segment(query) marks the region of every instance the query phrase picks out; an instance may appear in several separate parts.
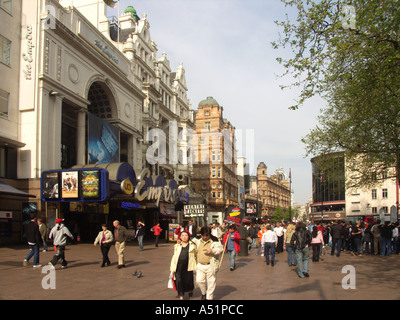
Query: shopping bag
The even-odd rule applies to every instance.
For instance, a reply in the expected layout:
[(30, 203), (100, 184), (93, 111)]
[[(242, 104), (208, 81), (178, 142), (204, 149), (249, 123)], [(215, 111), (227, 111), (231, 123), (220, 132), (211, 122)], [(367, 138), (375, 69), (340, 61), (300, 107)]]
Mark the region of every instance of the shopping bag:
[(176, 292), (176, 285), (174, 277), (174, 273), (172, 272), (171, 272), (169, 277), (168, 286), (169, 289), (174, 289)]

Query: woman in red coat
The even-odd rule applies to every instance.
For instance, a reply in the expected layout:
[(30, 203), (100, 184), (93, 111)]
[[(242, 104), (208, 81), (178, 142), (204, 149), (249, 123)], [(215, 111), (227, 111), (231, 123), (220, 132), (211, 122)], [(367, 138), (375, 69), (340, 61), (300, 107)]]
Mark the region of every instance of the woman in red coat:
[(226, 250), (229, 256), (230, 262), (230, 270), (233, 271), (236, 267), (235, 262), (236, 254), (240, 252), (240, 246), (239, 241), (241, 238), (239, 233), (236, 229), (236, 225), (230, 225), (228, 231), (223, 238), (223, 244), (225, 245), (226, 242)]

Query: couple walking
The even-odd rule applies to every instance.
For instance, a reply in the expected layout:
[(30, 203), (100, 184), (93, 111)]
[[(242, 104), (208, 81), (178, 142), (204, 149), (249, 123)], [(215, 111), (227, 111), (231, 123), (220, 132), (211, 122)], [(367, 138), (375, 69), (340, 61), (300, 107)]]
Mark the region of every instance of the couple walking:
[(220, 254), (223, 252), (223, 247), (219, 240), (211, 235), (211, 229), (208, 227), (203, 227), (200, 232), (201, 238), (194, 238), (190, 241), (190, 234), (186, 231), (182, 231), (177, 243), (174, 248), (174, 251), (170, 266), (170, 271), (174, 274), (174, 278), (176, 283), (176, 289), (181, 300), (183, 300), (185, 292), (189, 292), (189, 299), (193, 294), (194, 284), (193, 273), (196, 269), (196, 281), (202, 293), (202, 300), (213, 300), (216, 283), (216, 275), (219, 269)]

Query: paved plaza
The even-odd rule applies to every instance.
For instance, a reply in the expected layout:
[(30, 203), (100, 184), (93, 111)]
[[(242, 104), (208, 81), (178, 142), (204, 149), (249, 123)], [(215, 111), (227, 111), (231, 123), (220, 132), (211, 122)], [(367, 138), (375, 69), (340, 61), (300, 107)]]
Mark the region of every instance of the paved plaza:
[[(28, 252), (27, 246), (0, 247), (0, 299), (5, 300), (118, 300), (177, 300), (176, 291), (167, 288), (170, 261), (173, 249), (173, 243), (161, 243), (157, 249), (151, 242), (145, 242), (144, 251), (139, 251), (138, 243), (129, 243), (126, 249), (126, 268), (116, 269), (117, 256), (113, 245), (110, 251), (111, 266), (100, 268), (101, 257), (100, 248), (89, 244), (68, 245), (66, 252), (68, 268), (62, 270), (60, 264), (56, 266), (55, 289), (43, 289), (42, 281), (47, 275), (42, 268), (32, 268), (33, 257), (28, 267), (23, 267), (22, 262)], [(340, 257), (327, 255), (323, 256), (323, 261), (315, 262), (310, 261), (310, 278), (298, 279), (296, 267), (287, 266), (287, 252), (276, 255), (276, 263), (274, 267), (266, 265), (264, 257), (256, 256), (254, 251), (249, 251), (249, 256), (237, 256), (237, 269), (230, 272), (228, 255), (224, 256), (222, 267), (217, 277), (216, 300), (365, 300), (385, 299), (394, 300), (400, 299), (400, 255), (394, 255), (390, 257), (370, 256), (355, 257), (344, 251)], [(354, 266), (356, 289), (343, 289), (342, 281), (349, 273), (342, 273), (343, 266)], [(51, 260), (54, 250), (40, 254), (40, 262), (44, 267)], [(195, 285), (193, 300), (200, 300), (201, 294), (199, 288)], [(139, 278), (132, 275), (135, 270), (142, 270), (143, 276)]]

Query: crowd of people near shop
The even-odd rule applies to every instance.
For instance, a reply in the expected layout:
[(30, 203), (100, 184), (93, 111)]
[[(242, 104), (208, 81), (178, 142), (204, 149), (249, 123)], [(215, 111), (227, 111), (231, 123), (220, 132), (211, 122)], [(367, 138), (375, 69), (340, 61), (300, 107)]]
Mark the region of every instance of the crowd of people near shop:
[[(311, 224), (300, 221), (295, 224), (282, 222), (257, 224), (253, 223), (239, 225), (213, 223), (207, 226), (198, 227), (191, 221), (179, 226), (175, 232), (177, 242), (173, 250), (170, 266), (170, 281), (177, 292), (181, 300), (187, 292), (192, 298), (195, 280), (202, 293), (201, 299), (213, 299), (216, 283), (216, 277), (225, 254), (229, 257), (229, 270), (233, 272), (236, 268), (236, 258), (244, 248), (247, 253), (264, 256), (266, 266), (275, 267), (275, 255), (287, 252), (287, 263), (289, 267), (297, 267), (298, 278), (309, 278), (309, 261), (318, 262), (325, 253), (340, 257), (342, 252), (347, 252), (355, 256), (372, 255), (389, 256), (400, 253), (399, 232), (399, 223), (382, 222), (378, 220), (374, 223), (336, 221)], [(39, 258), (39, 248), (43, 245), (43, 251), (48, 250), (47, 240), (53, 240), (55, 255), (48, 264), (54, 266), (61, 260), (61, 268), (66, 268), (68, 263), (65, 257), (65, 249), (68, 238), (74, 239), (73, 235), (64, 224), (63, 219), (57, 219), (54, 227), (48, 231), (45, 223), (32, 214), (30, 221), (24, 225), (24, 232), (30, 251), (24, 260), (22, 265), (27, 266), (29, 260), (33, 257), (33, 267), (40, 267)], [(101, 268), (112, 265), (108, 256), (110, 248), (114, 244), (118, 259), (117, 269), (125, 268), (125, 249), (128, 238), (128, 230), (115, 219), (112, 232), (104, 223), (92, 245), (100, 247), (102, 258)], [(137, 221), (135, 237), (139, 245), (139, 250), (143, 250), (143, 240), (145, 233), (145, 224), (141, 221)], [(160, 235), (163, 231), (158, 223), (149, 230), (154, 234), (155, 241), (154, 245), (158, 248)], [(141, 276), (141, 272), (134, 271), (134, 275)], [(194, 280), (193, 271), (197, 272)]]

